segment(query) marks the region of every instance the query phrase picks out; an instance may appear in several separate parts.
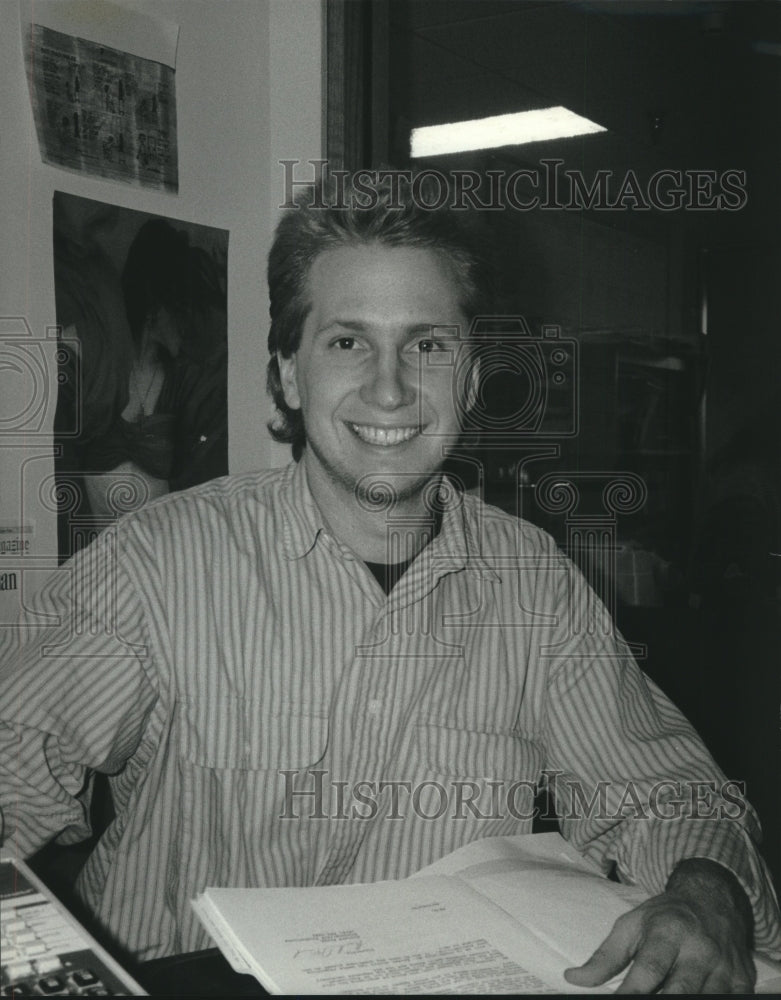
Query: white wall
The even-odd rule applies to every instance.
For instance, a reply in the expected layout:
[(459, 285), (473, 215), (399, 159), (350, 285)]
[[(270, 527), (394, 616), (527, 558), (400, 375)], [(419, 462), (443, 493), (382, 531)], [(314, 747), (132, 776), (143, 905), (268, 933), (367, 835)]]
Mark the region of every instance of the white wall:
[[(266, 342), (268, 323), (265, 260), (283, 194), (281, 158), (319, 158), (322, 147), (322, 0), (113, 0), (120, 5), (174, 21), (180, 25), (176, 72), (179, 166), (178, 196), (79, 175), (41, 163), (25, 78), (19, 8), (15, 0), (0, 0), (0, 260), (0, 317), (25, 317), (37, 339), (55, 322), (52, 252), (52, 195), (55, 190), (229, 230), (229, 458), (231, 472), (280, 465), (289, 459), (289, 449), (272, 443), (264, 426), (272, 413), (265, 393)], [(54, 471), (47, 427), (42, 434), (32, 434), (12, 448), (0, 435), (0, 525), (28, 523), (34, 526), (34, 550), (40, 555), (57, 553), (55, 518), (37, 503), (35, 484)], [(4, 413), (15, 412), (7, 390), (15, 384), (3, 375), (0, 356), (0, 432)], [(45, 346), (53, 378), (53, 342)]]

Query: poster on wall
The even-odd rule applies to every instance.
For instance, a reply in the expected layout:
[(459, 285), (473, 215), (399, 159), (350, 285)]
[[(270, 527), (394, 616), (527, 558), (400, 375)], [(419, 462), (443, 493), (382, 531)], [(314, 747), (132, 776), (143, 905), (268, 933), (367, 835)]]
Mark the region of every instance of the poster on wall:
[(172, 67), (37, 24), (30, 24), (26, 52), (31, 97), (42, 161), (88, 174), (176, 192), (178, 183), (175, 71)]
[(53, 206), (55, 304), (59, 343), (59, 390), (54, 419), (55, 467), (58, 503), (58, 548), (61, 561), (81, 548), (121, 514), (137, 508), (166, 493), (190, 487), (228, 473), (227, 386), (227, 231), (157, 216), (56, 191)]

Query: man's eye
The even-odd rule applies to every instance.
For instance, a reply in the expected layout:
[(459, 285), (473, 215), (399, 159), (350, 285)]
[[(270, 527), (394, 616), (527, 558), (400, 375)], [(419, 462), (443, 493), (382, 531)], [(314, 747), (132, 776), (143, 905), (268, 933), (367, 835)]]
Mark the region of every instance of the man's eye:
[(437, 341), (433, 339), (423, 339), (418, 341), (416, 346), (418, 351), (421, 353), (431, 353), (442, 349), (442, 345)]
[(353, 349), (356, 343), (354, 337), (341, 337), (334, 341), (334, 345), (340, 350), (348, 351)]

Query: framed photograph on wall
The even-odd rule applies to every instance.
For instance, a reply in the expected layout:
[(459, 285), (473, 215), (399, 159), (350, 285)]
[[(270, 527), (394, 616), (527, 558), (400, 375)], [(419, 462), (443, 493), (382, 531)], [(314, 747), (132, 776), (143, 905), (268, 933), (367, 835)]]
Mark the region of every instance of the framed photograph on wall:
[(183, 489), (228, 473), (227, 388), (227, 232), (57, 192), (54, 197), (53, 232), (56, 313), (59, 336), (59, 389), (54, 428), (59, 558), (66, 559), (122, 514), (171, 491)]

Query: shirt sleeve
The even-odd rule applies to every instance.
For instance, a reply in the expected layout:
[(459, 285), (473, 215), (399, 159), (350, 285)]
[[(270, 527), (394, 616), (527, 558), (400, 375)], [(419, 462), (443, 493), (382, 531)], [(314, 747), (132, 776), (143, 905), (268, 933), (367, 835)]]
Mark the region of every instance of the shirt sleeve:
[(557, 625), (551, 640), (539, 652), (548, 662), (545, 719), (549, 779), (563, 835), (607, 872), (615, 861), (620, 879), (643, 886), (651, 895), (662, 892), (675, 865), (683, 859), (698, 857), (717, 861), (736, 874), (753, 907), (755, 948), (781, 959), (781, 925), (773, 884), (757, 846), (761, 836), (758, 819), (738, 783), (727, 780), (684, 715), (639, 669), (621, 636), (616, 633), (606, 610), (575, 567), (571, 565), (566, 584), (554, 587)]
[(37, 595), (28, 600), (16, 626), (0, 629), (0, 814), (3, 844), (12, 844), (22, 856), (28, 856), (56, 835), (71, 843), (88, 836), (88, 779), (94, 769), (116, 774), (135, 751), (156, 698), (156, 686), (148, 665), (151, 659), (141, 603), (120, 559), (117, 530), (114, 526), (57, 570)]

